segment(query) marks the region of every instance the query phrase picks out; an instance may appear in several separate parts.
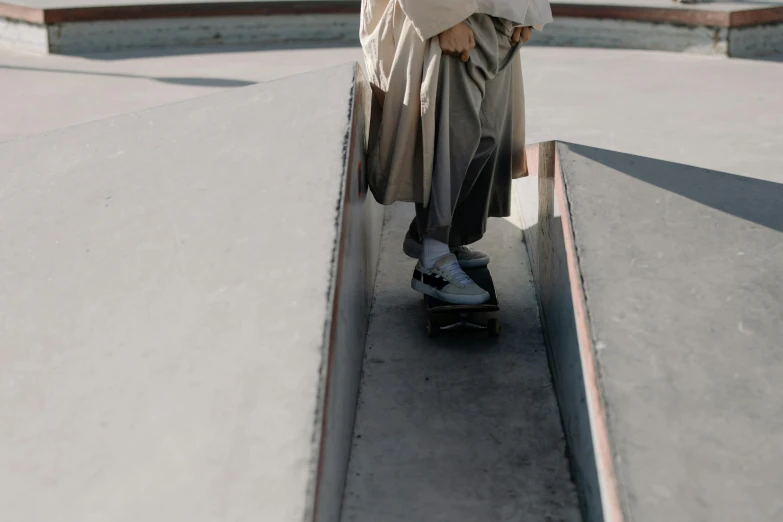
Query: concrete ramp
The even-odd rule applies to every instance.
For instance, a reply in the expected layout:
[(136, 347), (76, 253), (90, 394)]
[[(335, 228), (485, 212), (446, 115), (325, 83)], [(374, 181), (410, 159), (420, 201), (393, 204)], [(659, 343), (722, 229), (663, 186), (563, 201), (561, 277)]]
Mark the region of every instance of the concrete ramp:
[(524, 228), (545, 325), (555, 384), (578, 485), (590, 520), (660, 521), (664, 520), (769, 521), (783, 518), (783, 386), (783, 360), (780, 352), (783, 335), (783, 185), (567, 143), (544, 143), (528, 149), (533, 176), (516, 185), (523, 209)]
[(0, 347), (0, 462), (0, 520), (21, 522), (60, 521), (271, 521), (336, 520), (340, 508), (382, 221), (379, 207), (367, 199), (361, 165), (364, 141), (364, 82), (355, 63), (334, 68), (0, 144)]

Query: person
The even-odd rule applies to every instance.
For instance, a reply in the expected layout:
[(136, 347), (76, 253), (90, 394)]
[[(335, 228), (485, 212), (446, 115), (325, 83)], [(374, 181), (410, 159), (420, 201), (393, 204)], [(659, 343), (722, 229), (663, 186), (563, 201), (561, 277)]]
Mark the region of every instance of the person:
[(412, 289), (454, 304), (482, 304), (491, 297), (465, 273), (464, 268), (488, 266), (489, 255), (468, 247), (483, 237), (488, 217), (510, 216), (511, 180), (527, 174), (524, 156), (524, 97), (521, 64), (517, 51), (531, 36), (533, 28), (540, 30), (553, 19), (548, 0), (363, 0), (360, 34), (372, 96), (368, 145), (368, 179), (373, 196), (383, 205), (401, 201), (416, 203), (416, 214), (402, 243), (405, 254), (418, 260), (411, 282)]

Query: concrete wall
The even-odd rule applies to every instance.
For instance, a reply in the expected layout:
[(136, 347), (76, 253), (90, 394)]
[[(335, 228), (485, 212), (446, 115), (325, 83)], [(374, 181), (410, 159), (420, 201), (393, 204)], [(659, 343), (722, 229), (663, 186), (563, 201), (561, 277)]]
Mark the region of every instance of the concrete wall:
[(142, 48), (212, 46), (253, 44), (324, 43), (358, 44), (359, 20), (355, 14), (318, 14), (314, 15), (230, 16), (170, 18), (57, 23), (45, 25), (0, 18), (0, 46), (39, 53), (70, 54), (80, 54)]
[(521, 209), (522, 227), (536, 287), (553, 380), (570, 455), (572, 470), (586, 522), (620, 522), (622, 518), (616, 494), (606, 427), (588, 329), (584, 299), (579, 286), (578, 269), (568, 217), (567, 205), (557, 158), (556, 141), (528, 146), (527, 153), (530, 177), (515, 181), (515, 188)]
[[(602, 48), (655, 50), (675, 52), (688, 52), (702, 54), (724, 54), (728, 53), (729, 28), (698, 27), (637, 21), (581, 18), (557, 17), (553, 23), (547, 26), (543, 32), (535, 34), (529, 45), (538, 46), (587, 47)], [(783, 33), (783, 28), (778, 30)]]
[[(250, 44), (325, 43), (358, 44), (359, 19), (358, 14), (359, 4), (330, 6), (326, 0), (319, 9), (318, 2), (272, 14), (264, 11), (264, 2), (246, 3), (249, 10), (236, 9), (241, 4), (209, 4), (206, 10), (176, 9), (177, 4), (155, 4), (149, 1), (147, 7), (134, 10), (110, 5), (73, 11), (68, 9), (35, 12), (22, 19), (32, 23), (10, 21), (21, 15), (10, 10), (3, 22), (6, 30), (0, 32), (0, 44), (26, 50), (64, 54), (79, 54), (135, 48), (181, 47)], [(731, 12), (724, 9), (687, 11), (655, 6), (645, 10), (639, 6), (617, 5), (615, 9), (604, 7), (602, 11), (580, 9), (598, 7), (590, 4), (557, 4), (555, 22), (533, 38), (530, 45), (654, 50), (751, 57), (783, 52), (783, 25), (778, 14), (762, 9), (739, 9)], [(47, 17), (53, 20), (41, 26)]]
[(783, 312), (779, 306), (783, 277), (778, 253), (783, 222), (783, 186), (775, 183), (581, 145), (548, 143), (529, 148), (530, 168), (535, 176), (516, 185), (524, 210), (526, 239), (533, 266), (561, 414), (588, 520), (664, 520), (757, 521), (778, 520), (783, 509), (779, 493), (783, 485), (783, 424), (780, 420), (783, 374), (779, 352), (783, 329)]
[(665, 520), (708, 520), (712, 522), (764, 522), (780, 519), (783, 512), (783, 419), (783, 361), (779, 355), (783, 333), (783, 267), (780, 254), (783, 225), (783, 184), (581, 145), (559, 143), (558, 152), (579, 268), (578, 281), (589, 307), (589, 328), (606, 416), (611, 432), (612, 452), (627, 520), (646, 522)]
[(780, 54), (783, 53), (783, 24), (779, 23), (732, 29), (729, 36), (729, 55), (736, 57), (751, 57)]
[(340, 234), (338, 256), (332, 277), (335, 286), (328, 337), (329, 352), (325, 359), (322, 373), (324, 398), (321, 416), (322, 431), (320, 471), (315, 486), (316, 492), (314, 521), (319, 522), (335, 522), (339, 520), (349, 458), (370, 309), (373, 297), (384, 216), (383, 208), (369, 193), (364, 167), (367, 123), (369, 119), (370, 89), (357, 69), (358, 80), (353, 95), (354, 100), (351, 135), (346, 149), (348, 174), (345, 179), (339, 226)]
[(139, 48), (208, 46), (275, 43), (329, 43), (358, 44), (359, 23), (358, 16), (351, 14), (321, 14), (309, 15), (249, 16), (133, 20), (62, 23), (48, 26), (49, 52), (60, 54), (73, 54)]
[(0, 193), (7, 195), (0, 209), (0, 290), (0, 344), (3, 348), (0, 383), (0, 520), (23, 522), (88, 520), (201, 522), (221, 520), (334, 521), (339, 511), (381, 225), (379, 207), (365, 195), (359, 174), (364, 142), (362, 86), (356, 63), (236, 90), (0, 144)]
[(19, 21), (0, 17), (0, 48), (6, 48), (45, 54), (49, 52), (47, 27), (43, 25), (33, 24), (23, 21)]

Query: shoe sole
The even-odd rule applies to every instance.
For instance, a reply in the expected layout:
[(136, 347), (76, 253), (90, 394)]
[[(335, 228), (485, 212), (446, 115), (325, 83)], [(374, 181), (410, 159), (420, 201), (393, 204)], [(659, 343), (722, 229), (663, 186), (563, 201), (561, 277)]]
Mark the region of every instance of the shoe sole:
[(412, 289), (421, 293), (440, 300), (450, 304), (461, 305), (478, 305), (485, 304), (490, 298), (490, 294), (485, 291), (484, 294), (474, 295), (459, 295), (444, 293), (416, 279), (412, 279), (411, 284)]
[[(407, 237), (405, 238), (403, 245), (403, 251), (406, 256), (417, 260), (421, 258), (422, 252), (421, 244)], [(482, 268), (488, 266), (490, 260), (486, 259), (460, 260), (458, 258), (458, 262), (461, 268), (465, 269), (478, 268)]]

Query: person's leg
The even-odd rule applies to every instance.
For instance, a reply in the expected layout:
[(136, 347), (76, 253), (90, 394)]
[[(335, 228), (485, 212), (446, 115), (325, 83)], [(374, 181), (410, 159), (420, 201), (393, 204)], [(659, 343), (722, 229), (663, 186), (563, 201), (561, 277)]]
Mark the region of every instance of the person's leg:
[(491, 141), (493, 147), (487, 147), (486, 157), (476, 156), (469, 167), (469, 174), (466, 179), (452, 218), (450, 237), (450, 244), (468, 245), (480, 240), (485, 232), (490, 209), (507, 206), (503, 202), (493, 201), (493, 198), (506, 197), (511, 192), (512, 174), (513, 125), (514, 103), (522, 103), (511, 96), (512, 72), (509, 66), (511, 59), (518, 58), (516, 46), (512, 45), (509, 39), (499, 37), (498, 46), (499, 68), (494, 77), (485, 83), (485, 93), (480, 110), (483, 138)]
[[(480, 239), (486, 227), (486, 212), (496, 168), (502, 170), (499, 182), (503, 182), (503, 173), (508, 169), (510, 185), (510, 158), (503, 150), (510, 150), (511, 124), (509, 100), (511, 76), (508, 65), (516, 53), (516, 47), (511, 44), (510, 35), (513, 30), (510, 25), (485, 15), (477, 15), (468, 20), (476, 36), (476, 48), (471, 55), (471, 60), (466, 64), (455, 58), (444, 56), (442, 60), (437, 109), (436, 149), (431, 200), (429, 206), (417, 205), (417, 215), (411, 223), (403, 244), (403, 250), (409, 257), (420, 258), (422, 254), (422, 237), (435, 228), (429, 235), (449, 244), (463, 267), (486, 266), (490, 259), (486, 254), (463, 247)], [(507, 140), (509, 147), (502, 146)]]
[[(453, 219), (458, 206), (465, 202), (471, 203), (463, 212), (466, 216), (463, 221), (475, 220), (483, 231), (485, 213), (474, 211), (470, 194), (476, 189), (492, 183), (492, 168), (487, 166), (494, 163), (497, 140), (497, 115), (502, 108), (498, 98), (505, 84), (494, 85), (493, 80), (502, 69), (511, 44), (507, 37), (498, 31), (495, 20), (485, 15), (477, 15), (467, 21), (475, 33), (476, 45), (467, 64), (446, 55), (441, 60), (436, 116), (435, 157), (429, 206), (417, 205), (417, 233), (423, 240), (422, 253), (411, 284), (415, 289), (451, 302), (466, 304), (484, 302), (490, 296), (467, 277), (458, 265), (460, 261), (453, 255), (444, 255), (451, 239), (457, 241), (456, 245), (464, 245), (462, 230), (453, 230)], [(465, 257), (481, 255), (464, 248), (456, 253)], [(489, 193), (481, 189), (475, 198), (481, 198), (481, 192)], [(491, 98), (484, 106), (488, 93)], [(479, 265), (487, 265), (488, 258)], [(507, 119), (503, 113), (501, 120)]]

